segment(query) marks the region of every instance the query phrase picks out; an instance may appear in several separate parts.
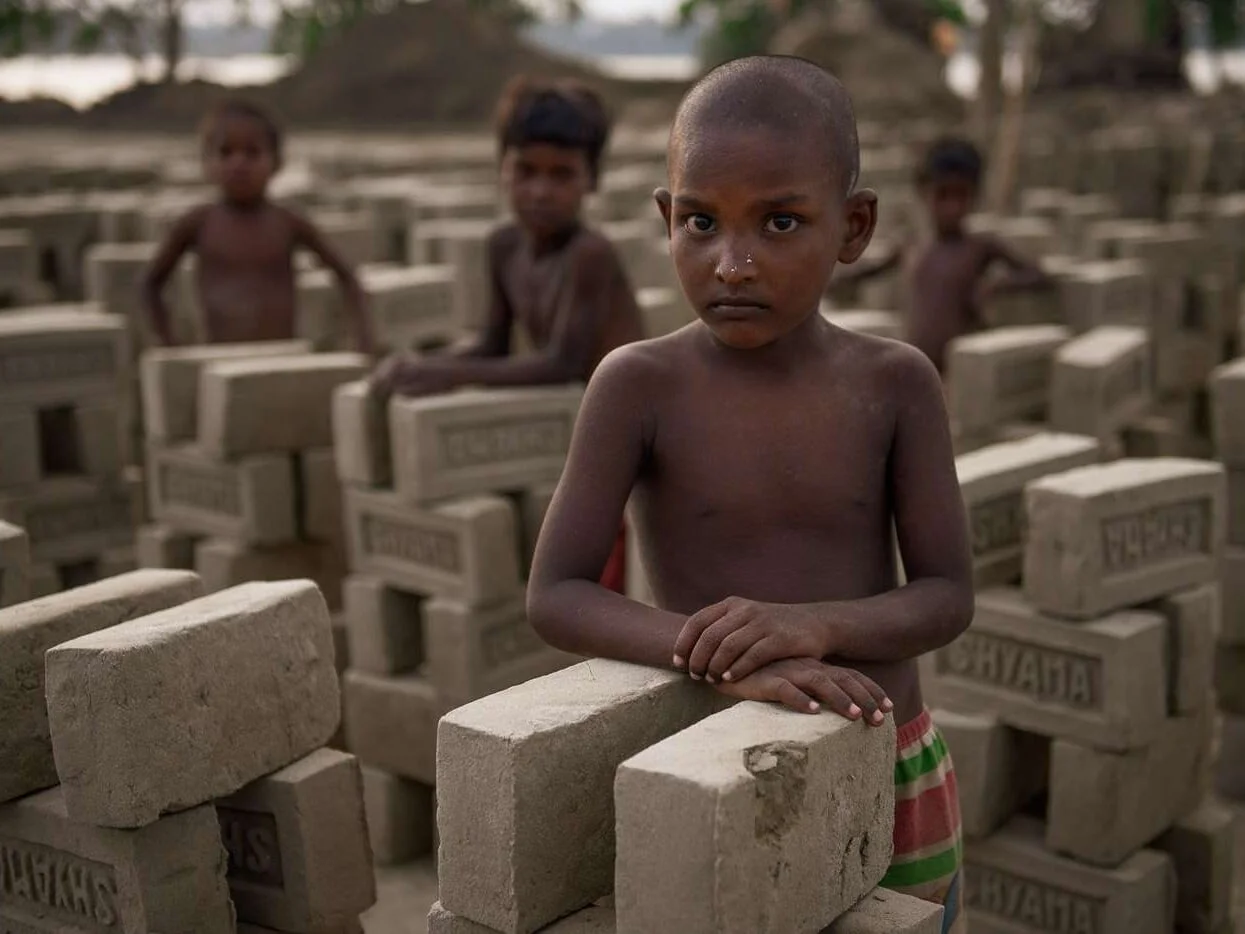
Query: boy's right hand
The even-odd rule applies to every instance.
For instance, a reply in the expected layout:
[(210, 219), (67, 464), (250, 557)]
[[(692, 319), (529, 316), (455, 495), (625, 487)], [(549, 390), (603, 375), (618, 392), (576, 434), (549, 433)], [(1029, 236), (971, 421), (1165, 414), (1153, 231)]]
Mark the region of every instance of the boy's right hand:
[(866, 723), (876, 727), (884, 722), (884, 711), (894, 708), (884, 690), (871, 680), (856, 670), (834, 666), (812, 658), (796, 658), (777, 661), (766, 665), (739, 681), (714, 683), (713, 687), (721, 693), (738, 699), (781, 703), (795, 711), (805, 713), (818, 713), (822, 706), (850, 720), (858, 720), (867, 711)]

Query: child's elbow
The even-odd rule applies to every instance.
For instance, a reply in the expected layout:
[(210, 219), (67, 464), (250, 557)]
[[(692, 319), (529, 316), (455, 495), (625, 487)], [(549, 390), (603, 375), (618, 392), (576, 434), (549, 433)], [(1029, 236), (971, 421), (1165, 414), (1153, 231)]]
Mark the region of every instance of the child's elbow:
[(556, 615), (553, 605), (557, 600), (551, 592), (555, 588), (532, 579), (528, 586), (526, 600), (526, 610), (529, 623), (540, 638), (553, 648), (564, 648), (559, 643), (559, 631), (555, 621)]
[(971, 578), (963, 581), (952, 582), (947, 599), (946, 617), (947, 641), (952, 641), (969, 628), (975, 613), (975, 593)]

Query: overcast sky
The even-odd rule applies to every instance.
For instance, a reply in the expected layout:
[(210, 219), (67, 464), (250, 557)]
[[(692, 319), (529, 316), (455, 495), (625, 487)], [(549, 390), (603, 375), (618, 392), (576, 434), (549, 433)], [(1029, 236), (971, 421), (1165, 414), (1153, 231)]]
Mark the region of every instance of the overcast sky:
[(670, 14), (678, 5), (677, 0), (586, 0), (585, 6), (591, 16), (603, 19), (631, 19), (647, 15), (654, 15), (664, 17)]

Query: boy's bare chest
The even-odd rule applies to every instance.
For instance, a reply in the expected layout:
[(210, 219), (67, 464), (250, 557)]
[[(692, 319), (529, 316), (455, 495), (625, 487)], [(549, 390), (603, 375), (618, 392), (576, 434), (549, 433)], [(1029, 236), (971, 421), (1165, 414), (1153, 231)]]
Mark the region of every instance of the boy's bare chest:
[(515, 318), (526, 330), (538, 348), (546, 345), (556, 328), (564, 304), (565, 276), (562, 264), (554, 257), (534, 262), (517, 256), (505, 268), (502, 282), (506, 297)]
[(907, 269), (908, 278), (915, 298), (923, 297), (926, 302), (959, 303), (971, 299), (982, 272), (982, 259), (981, 250), (969, 240), (953, 244), (930, 243), (915, 254)]
[(208, 267), (245, 270), (258, 274), (267, 273), (280, 274), (291, 270), (295, 244), (291, 227), (277, 216), (235, 218), (224, 216), (208, 218), (200, 232), (196, 248), (200, 263)]

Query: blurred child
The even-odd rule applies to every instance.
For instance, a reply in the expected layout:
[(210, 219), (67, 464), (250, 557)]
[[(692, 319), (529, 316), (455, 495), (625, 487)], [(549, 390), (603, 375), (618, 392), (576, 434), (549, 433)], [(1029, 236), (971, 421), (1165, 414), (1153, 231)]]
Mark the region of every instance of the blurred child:
[(267, 112), (251, 103), (233, 98), (212, 108), (202, 124), (201, 145), (206, 178), (219, 189), (219, 200), (192, 209), (176, 222), (151, 263), (143, 284), (143, 300), (158, 339), (166, 345), (173, 343), (169, 309), (161, 292), (184, 253), (192, 250), (197, 256), (197, 290), (209, 344), (293, 339), (296, 334), (297, 299), (294, 254), (300, 248), (308, 249), (336, 274), (361, 351), (372, 352), (373, 342), (363, 291), (350, 267), (309, 220), (268, 200), (267, 187), (282, 164), (283, 134)]

